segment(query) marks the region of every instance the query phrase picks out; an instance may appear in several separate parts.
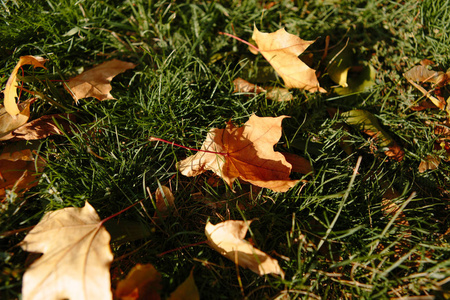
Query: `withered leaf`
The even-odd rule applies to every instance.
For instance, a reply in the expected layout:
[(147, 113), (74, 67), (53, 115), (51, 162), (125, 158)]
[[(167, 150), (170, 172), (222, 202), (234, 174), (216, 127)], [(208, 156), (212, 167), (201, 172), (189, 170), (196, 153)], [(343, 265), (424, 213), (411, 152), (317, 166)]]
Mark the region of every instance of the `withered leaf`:
[(104, 227), (94, 208), (87, 201), (83, 208), (71, 207), (46, 213), (39, 223), (29, 232), (21, 244), (21, 246), (25, 251), (43, 253), (25, 272), (23, 279), (22, 295), (24, 300), (73, 299), (81, 300), (100, 299), (112, 299), (110, 280), (109, 266), (113, 259), (113, 255), (109, 246), (110, 236)]
[(4, 198), (7, 190), (11, 190), (20, 195), (20, 194), (37, 185), (38, 181), (39, 175), (43, 170), (46, 163), (38, 157), (35, 162), (36, 157), (30, 149), (23, 149), (18, 151), (10, 152), (5, 149), (0, 155), (0, 200)]
[(245, 93), (257, 93), (255, 94), (266, 93), (266, 98), (271, 100), (278, 101), (289, 101), (293, 99), (293, 95), (289, 91), (288, 89), (277, 87), (261, 87), (251, 83), (241, 78), (236, 78), (233, 82), (235, 88), (234, 92)]
[(292, 168), (282, 153), (274, 151), (273, 147), (281, 137), (281, 123), (286, 116), (274, 117), (259, 117), (253, 114), (248, 121), (241, 127), (236, 127), (229, 121), (225, 129), (211, 129), (199, 152), (185, 159), (178, 164), (179, 169), (184, 176), (196, 176), (208, 170), (212, 171), (224, 179), (231, 188), (235, 179), (240, 178), (257, 186), (268, 188), (278, 192), (285, 192), (299, 181), (288, 178)]
[(214, 249), (243, 268), (247, 268), (259, 275), (270, 274), (277, 274), (284, 278), (284, 272), (279, 265), (277, 260), (274, 259), (262, 251), (256, 248), (244, 239), (251, 221), (228, 220), (214, 225), (208, 222), (205, 227), (205, 233), (207, 237), (209, 245)]
[(103, 63), (87, 71), (86, 71), (75, 77), (70, 79), (67, 83), (66, 89), (70, 92), (76, 102), (80, 99), (90, 97), (94, 97), (99, 100), (114, 99), (110, 92), (112, 88), (110, 84), (111, 80), (117, 75), (124, 72), (129, 69), (133, 69), (136, 65), (132, 63), (114, 59)]
[(12, 131), (11, 134), (14, 140), (31, 140), (42, 139), (55, 134), (63, 134), (59, 127), (63, 128), (66, 132), (70, 130), (71, 126), (69, 122), (74, 120), (76, 118), (72, 115), (68, 115), (64, 116), (59, 114), (52, 115), (46, 115), (27, 123)]
[(313, 92), (326, 92), (319, 84), (316, 75), (315, 70), (307, 66), (304, 62), (300, 60), (298, 56), (304, 52), (314, 41), (306, 41), (294, 35), (287, 33), (284, 28), (272, 33), (262, 33), (255, 26), (252, 38), (255, 40), (260, 52), (265, 58), (274, 68), (278, 74), (282, 77), (287, 88), (295, 88), (304, 89)]

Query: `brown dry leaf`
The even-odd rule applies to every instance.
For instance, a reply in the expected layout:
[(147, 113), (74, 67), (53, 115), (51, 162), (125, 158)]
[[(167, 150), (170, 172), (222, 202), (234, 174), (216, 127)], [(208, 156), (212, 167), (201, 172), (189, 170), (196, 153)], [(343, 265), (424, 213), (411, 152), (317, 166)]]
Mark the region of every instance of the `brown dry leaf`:
[(235, 179), (239, 178), (257, 186), (268, 188), (278, 192), (285, 192), (299, 181), (288, 178), (292, 167), (286, 160), (283, 154), (274, 151), (273, 147), (281, 137), (281, 123), (286, 116), (274, 117), (259, 117), (253, 114), (242, 127), (236, 127), (229, 121), (225, 129), (211, 129), (199, 152), (185, 159), (178, 164), (179, 169), (184, 176), (196, 176), (208, 170), (212, 171), (224, 179), (231, 188)]
[(159, 300), (160, 298), (159, 292), (162, 288), (161, 283), (161, 274), (155, 269), (153, 265), (149, 264), (142, 265), (138, 263), (128, 274), (125, 279), (119, 282), (116, 289), (115, 293), (115, 297), (122, 300)]
[(156, 190), (155, 195), (156, 209), (163, 215), (161, 216), (166, 216), (171, 208), (175, 208), (175, 198), (173, 194), (170, 189), (166, 186), (161, 186)]
[[(410, 225), (403, 211), (401, 211), (403, 205), (399, 205), (393, 201), (401, 196), (395, 189), (390, 186), (388, 182), (381, 182), (382, 188), (387, 188), (385, 192), (382, 197), (381, 208), (383, 215), (389, 218), (396, 218), (394, 222), (394, 226), (403, 227), (409, 228)], [(402, 232), (403, 234), (402, 239), (394, 245), (395, 257), (399, 258), (406, 254), (412, 248), (408, 240), (411, 236), (411, 230), (407, 229)], [(417, 259), (417, 255), (413, 254), (411, 258), (411, 263)], [(379, 244), (378, 246), (379, 250), (383, 250), (385, 245)]]
[(18, 63), (13, 70), (6, 84), (4, 92), (4, 105), (7, 112), (13, 117), (19, 114), (21, 111), (16, 103), (16, 98), (18, 97), (17, 92), (18, 83), (17, 82), (17, 74), (20, 68), (24, 65), (32, 65), (36, 68), (37, 67), (41, 67), (46, 69), (43, 64), (45, 63), (45, 59), (41, 57), (37, 57), (29, 55), (27, 56), (21, 56)]
[(180, 285), (177, 288), (174, 292), (169, 295), (171, 296), (167, 299), (169, 300), (198, 300), (200, 299), (199, 292), (194, 280), (193, 274), (193, 270), (191, 270), (189, 277)]
[(294, 35), (287, 33), (284, 28), (272, 33), (262, 33), (255, 26), (252, 38), (255, 40), (260, 52), (282, 78), (287, 88), (295, 88), (304, 89), (313, 92), (326, 92), (319, 84), (316, 75), (315, 70), (309, 67), (302, 61), (298, 57), (315, 41), (306, 41)]
[(38, 157), (35, 163), (35, 157), (30, 149), (23, 149), (19, 151), (10, 152), (4, 149), (4, 150), (0, 155), (0, 200), (3, 200), (6, 194), (6, 190), (11, 190), (20, 195), (20, 194), (37, 185), (38, 181), (39, 175), (43, 170), (45, 166), (45, 162)]
[(99, 100), (114, 99), (110, 92), (112, 88), (110, 84), (111, 80), (117, 75), (124, 72), (129, 69), (133, 69), (136, 65), (132, 63), (113, 59), (113, 60), (105, 62), (87, 71), (86, 71), (75, 77), (70, 79), (67, 83), (66, 89), (70, 92), (76, 102), (80, 99), (90, 97), (94, 97)]
[(430, 92), (415, 82), (419, 82), (421, 83), (425, 82), (432, 83), (437, 87), (442, 86), (448, 83), (449, 79), (449, 75), (440, 71), (433, 71), (428, 69), (427, 66), (418, 65), (407, 71), (403, 75), (408, 81), (412, 85), (420, 91), (421, 91), (423, 95), (432, 101), (434, 105), (438, 107), (439, 109), (444, 110), (446, 105), (445, 99), (441, 96), (437, 95), (437, 97), (433, 96)]
[(427, 66), (419, 65), (417, 65), (403, 74), (404, 76), (407, 80), (411, 80), (417, 82), (428, 82), (436, 84), (438, 84), (442, 83), (445, 79), (445, 73), (441, 71), (433, 71), (428, 69)]
[(75, 117), (72, 115), (68, 115), (64, 116), (59, 114), (55, 114), (53, 115), (46, 115), (27, 123), (12, 131), (11, 134), (14, 140), (31, 140), (42, 139), (55, 134), (59, 135), (63, 134), (58, 125), (63, 128), (67, 133), (71, 128), (70, 121), (75, 121)]
[(207, 237), (209, 245), (214, 249), (243, 268), (247, 268), (259, 275), (272, 274), (277, 274), (284, 278), (284, 272), (280, 267), (277, 261), (260, 250), (252, 246), (249, 242), (244, 239), (251, 221), (228, 220), (214, 225), (208, 222), (205, 227), (205, 233)]
[(236, 78), (233, 82), (235, 88), (234, 93), (254, 93), (258, 94), (262, 93), (266, 93), (266, 98), (271, 100), (283, 102), (284, 101), (291, 101), (293, 98), (292, 92), (291, 94), (288, 89), (276, 87), (261, 87), (251, 83), (241, 78)]
[(419, 165), (419, 169), (418, 167), (419, 173), (423, 173), (428, 170), (434, 170), (438, 168), (441, 160), (440, 159), (440, 158), (433, 155), (427, 155), (427, 156)]
[(20, 103), (18, 107), (20, 111), (19, 114), (20, 115), (12, 116), (8, 113), (3, 105), (0, 105), (0, 141), (9, 140), (15, 136), (11, 132), (24, 124), (28, 121), (30, 114), (30, 108), (31, 100), (27, 100), (27, 101)]
[(43, 253), (24, 273), (22, 292), (24, 300), (73, 299), (81, 300), (96, 299), (112, 299), (109, 268), (113, 259), (113, 255), (109, 246), (110, 236), (104, 227), (94, 208), (87, 201), (83, 208), (71, 207), (46, 213), (39, 223), (30, 231), (20, 245), (25, 251)]

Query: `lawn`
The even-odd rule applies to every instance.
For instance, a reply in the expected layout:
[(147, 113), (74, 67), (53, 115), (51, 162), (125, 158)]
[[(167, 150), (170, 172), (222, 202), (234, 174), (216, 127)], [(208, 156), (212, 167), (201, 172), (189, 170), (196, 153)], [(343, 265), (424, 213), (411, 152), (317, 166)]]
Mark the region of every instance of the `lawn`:
[[(21, 299), (23, 274), (40, 255), (24, 251), (19, 244), (46, 213), (70, 207), (83, 207), (88, 200), (111, 236), (110, 247), (114, 257), (110, 267), (111, 290), (138, 264), (152, 264), (161, 275), (160, 298), (166, 299), (192, 272), (201, 299), (450, 299), (450, 195), (450, 147), (447, 70), (450, 66), (450, 0), (364, 1), (313, 0), (309, 1), (159, 1), (129, 0), (125, 1), (63, 0), (30, 1), (0, 0), (0, 89), (4, 89), (20, 57), (28, 55), (44, 57), (46, 69), (24, 65), (18, 72), (20, 102), (33, 98), (29, 121), (48, 115), (62, 115), (59, 133), (32, 140), (0, 140), (0, 150), (31, 149), (38, 155), (28, 172), (35, 175), (33, 185), (24, 191), (0, 184), (0, 299)], [(232, 185), (210, 171), (189, 178), (179, 172), (180, 161), (199, 152), (183, 148), (200, 149), (211, 128), (225, 129), (228, 123), (243, 126), (253, 114), (259, 117), (287, 116), (282, 122), (282, 134), (273, 149), (305, 158), (313, 168), (310, 172), (291, 172), (290, 178), (299, 182), (282, 192), (237, 179)], [(291, 101), (276, 101), (266, 93), (236, 91), (233, 81), (239, 77), (263, 87), (283, 88), (285, 83), (261, 54), (253, 54), (242, 40), (252, 43), (254, 25), (263, 33), (285, 28), (288, 33), (313, 42), (299, 57), (315, 71), (323, 93), (291, 88)], [(262, 275), (238, 266), (206, 243), (205, 226), (230, 220), (252, 220), (246, 239), (276, 260), (286, 276)], [(111, 82), (113, 99), (81, 98), (77, 103), (63, 85), (72, 77), (114, 58), (136, 65), (115, 76)], [(415, 67), (426, 65), (424, 69), (442, 72), (440, 83), (420, 82), (417, 71), (409, 81), (403, 74)], [(156, 191), (166, 185), (174, 195), (174, 203), (165, 214), (157, 208)], [(348, 67), (348, 88), (341, 87), (333, 78), (333, 63), (337, 61)], [(7, 173), (6, 160), (0, 157), (0, 177)], [(151, 141), (152, 136), (169, 142)], [(0, 103), (7, 97), (0, 92)]]

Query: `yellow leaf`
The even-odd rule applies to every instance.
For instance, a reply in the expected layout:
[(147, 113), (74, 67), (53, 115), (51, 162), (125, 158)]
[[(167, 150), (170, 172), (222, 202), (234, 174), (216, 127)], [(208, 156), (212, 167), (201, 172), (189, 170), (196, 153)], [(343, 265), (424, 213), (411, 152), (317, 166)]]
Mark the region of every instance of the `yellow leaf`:
[(104, 227), (95, 210), (87, 201), (83, 208), (70, 207), (46, 213), (39, 223), (29, 232), (21, 244), (21, 246), (25, 251), (43, 253), (25, 272), (23, 279), (22, 295), (24, 300), (31, 299), (35, 300), (70, 299), (85, 300), (98, 299), (112, 299), (109, 268), (114, 256), (109, 247), (110, 236)]
[(21, 56), (18, 63), (13, 70), (6, 84), (4, 92), (4, 104), (6, 111), (12, 116), (19, 115), (20, 111), (16, 103), (17, 93), (17, 73), (22, 65), (32, 65), (35, 67), (41, 67), (45, 69), (44, 65), (45, 59), (41, 57), (29, 56)]
[(214, 249), (243, 268), (247, 268), (259, 275), (270, 274), (277, 274), (284, 278), (284, 272), (280, 267), (277, 261), (262, 251), (252, 246), (248, 241), (244, 240), (250, 221), (229, 220), (224, 222), (214, 225), (209, 222), (206, 224), (205, 231), (209, 245)]
[(284, 28), (272, 33), (262, 33), (255, 26), (252, 38), (254, 39), (261, 53), (283, 79), (286, 87), (304, 89), (313, 92), (319, 91), (322, 92), (327, 92), (322, 88), (320, 87), (314, 70), (309, 67), (297, 57), (302, 53), (315, 41), (306, 41), (294, 35), (287, 33)]

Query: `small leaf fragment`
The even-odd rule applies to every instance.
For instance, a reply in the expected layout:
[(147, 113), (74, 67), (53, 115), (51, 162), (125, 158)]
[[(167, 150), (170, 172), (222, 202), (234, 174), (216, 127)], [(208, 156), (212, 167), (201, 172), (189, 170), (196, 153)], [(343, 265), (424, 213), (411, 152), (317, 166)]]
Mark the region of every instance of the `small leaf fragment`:
[(156, 208), (163, 216), (167, 214), (169, 209), (171, 208), (175, 208), (175, 198), (173, 194), (170, 189), (166, 186), (161, 186), (156, 190), (155, 195)]
[(284, 272), (279, 265), (277, 260), (274, 259), (262, 251), (254, 247), (247, 241), (243, 239), (248, 231), (248, 227), (251, 221), (228, 220), (214, 225), (208, 222), (205, 227), (205, 233), (207, 237), (209, 245), (218, 252), (234, 262), (244, 268), (248, 268), (252, 271), (261, 276), (267, 274), (277, 274), (284, 278)]
[(241, 78), (236, 78), (233, 82), (235, 88), (234, 92), (245, 93), (254, 93), (258, 94), (262, 93), (266, 93), (266, 98), (271, 100), (283, 102), (281, 101), (289, 101), (293, 99), (293, 95), (288, 89), (277, 87), (261, 87), (251, 83)]
[(117, 285), (115, 293), (115, 297), (122, 300), (159, 300), (160, 298), (159, 292), (162, 288), (161, 283), (161, 274), (155, 269), (153, 265), (149, 264), (138, 264), (133, 267), (124, 280), (121, 280)]
[(418, 167), (419, 173), (423, 173), (429, 170), (434, 170), (438, 168), (440, 164), (441, 161), (440, 158), (433, 155), (427, 155), (427, 156), (419, 165), (419, 169)]

